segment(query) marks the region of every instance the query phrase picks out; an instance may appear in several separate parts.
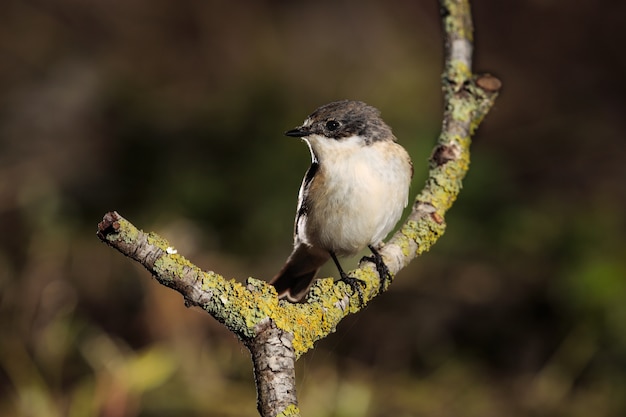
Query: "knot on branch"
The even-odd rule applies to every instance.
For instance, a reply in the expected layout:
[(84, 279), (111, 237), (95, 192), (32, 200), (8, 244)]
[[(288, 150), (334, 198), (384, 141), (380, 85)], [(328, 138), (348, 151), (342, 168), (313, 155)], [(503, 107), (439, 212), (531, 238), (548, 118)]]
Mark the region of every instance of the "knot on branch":
[(461, 153), (460, 147), (454, 143), (444, 145), (438, 145), (434, 150), (430, 158), (430, 162), (436, 167), (440, 167), (448, 162), (456, 160), (460, 157)]
[(495, 93), (499, 91), (502, 85), (501, 81), (493, 75), (489, 74), (482, 74), (477, 77), (475, 82), (477, 86), (483, 90), (488, 93)]
[(111, 234), (119, 232), (120, 226), (119, 221), (121, 217), (117, 212), (113, 211), (105, 214), (102, 221), (98, 223), (97, 230), (97, 235), (101, 240), (106, 241), (106, 237)]

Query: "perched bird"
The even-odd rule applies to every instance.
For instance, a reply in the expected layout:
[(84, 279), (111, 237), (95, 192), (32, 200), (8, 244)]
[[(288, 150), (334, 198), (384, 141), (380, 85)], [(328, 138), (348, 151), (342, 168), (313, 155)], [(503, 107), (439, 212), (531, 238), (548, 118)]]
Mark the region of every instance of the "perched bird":
[(376, 264), (382, 281), (390, 274), (378, 250), (382, 246), (382, 241), (395, 226), (408, 202), (409, 187), (413, 172), (411, 160), (405, 149), (397, 143), (391, 129), (381, 118), (379, 110), (360, 101), (345, 100), (330, 103), (318, 108), (298, 127), (284, 133), (289, 136), (302, 138), (310, 148), (312, 163), (304, 178), (299, 192), (294, 237), (294, 248), (285, 265), (270, 283), (274, 285), (279, 296), (293, 302), (298, 302), (306, 295), (320, 267), (331, 257), (335, 263), (342, 279), (361, 294), (360, 286), (343, 271), (337, 257), (351, 256), (368, 246), (374, 255), (368, 259)]

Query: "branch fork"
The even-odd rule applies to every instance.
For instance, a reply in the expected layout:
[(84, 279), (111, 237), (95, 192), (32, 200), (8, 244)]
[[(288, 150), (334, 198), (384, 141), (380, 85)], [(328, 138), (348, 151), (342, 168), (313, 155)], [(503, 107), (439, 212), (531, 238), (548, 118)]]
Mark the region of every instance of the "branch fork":
[[(372, 262), (364, 261), (350, 275), (364, 282), (363, 300), (345, 283), (331, 279), (318, 279), (311, 288), (305, 303), (295, 304), (278, 300), (274, 288), (264, 281), (249, 278), (245, 286), (211, 271), (205, 272), (184, 258), (163, 237), (139, 230), (116, 212), (108, 212), (98, 226), (97, 236), (104, 242), (145, 267), (160, 283), (181, 293), (187, 306), (199, 306), (226, 326), (239, 337), (251, 352), (257, 387), (257, 409), (262, 416), (299, 416), (295, 386), (295, 361), (318, 341), (333, 332), (344, 317), (361, 309), (380, 292), (380, 279)], [(445, 231), (445, 214), (456, 199), (469, 166), (469, 152), (471, 136), (493, 105), (501, 86), (500, 80), (488, 74), (472, 75), (473, 28), (468, 0), (439, 0), (444, 32), (445, 64), (442, 82), (444, 97), (444, 113), (441, 133), (430, 158), (430, 169), (424, 188), (416, 198), (411, 212), (401, 228), (380, 251), (392, 276), (408, 265), (410, 261), (429, 249)]]

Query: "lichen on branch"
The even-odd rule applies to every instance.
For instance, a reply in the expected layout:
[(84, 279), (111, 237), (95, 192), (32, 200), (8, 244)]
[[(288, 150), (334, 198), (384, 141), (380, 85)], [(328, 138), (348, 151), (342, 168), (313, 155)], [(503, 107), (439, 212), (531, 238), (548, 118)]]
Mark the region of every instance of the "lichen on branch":
[[(259, 410), (262, 415), (299, 415), (294, 388), (284, 387), (285, 381), (294, 381), (293, 361), (313, 347), (315, 342), (334, 332), (340, 321), (349, 314), (357, 312), (381, 292), (380, 279), (373, 264), (366, 261), (348, 274), (363, 282), (362, 294), (355, 294), (347, 284), (331, 279), (317, 279), (304, 303), (296, 304), (278, 300), (274, 287), (261, 280), (248, 278), (245, 285), (211, 271), (205, 272), (180, 255), (165, 239), (153, 233), (146, 233), (138, 229), (116, 212), (108, 212), (98, 226), (97, 235), (101, 240), (142, 265), (162, 284), (181, 293), (187, 305), (201, 307), (239, 336), (252, 353), (259, 396)], [(430, 157), (428, 177), (423, 188), (414, 201), (411, 212), (398, 232), (394, 234), (380, 252), (393, 276), (433, 245), (445, 231), (445, 214), (457, 198), (470, 163), (471, 136), (492, 107), (502, 84), (493, 75), (472, 75), (473, 29), (468, 0), (439, 0), (444, 34), (445, 63), (442, 78), (444, 109), (441, 133)], [(279, 356), (288, 360), (280, 361), (282, 369), (273, 369), (265, 376), (261, 375), (269, 367), (264, 360), (268, 343), (275, 345)]]

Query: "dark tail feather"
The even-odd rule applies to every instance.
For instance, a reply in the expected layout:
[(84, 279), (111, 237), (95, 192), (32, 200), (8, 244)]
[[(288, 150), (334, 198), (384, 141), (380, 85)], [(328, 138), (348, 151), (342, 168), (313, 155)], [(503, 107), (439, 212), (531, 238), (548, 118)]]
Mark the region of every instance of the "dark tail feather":
[(298, 245), (294, 250), (281, 270), (270, 282), (276, 289), (279, 298), (285, 298), (291, 302), (298, 302), (305, 296), (315, 277), (320, 267), (329, 259), (330, 255), (325, 252), (315, 251), (304, 245)]

